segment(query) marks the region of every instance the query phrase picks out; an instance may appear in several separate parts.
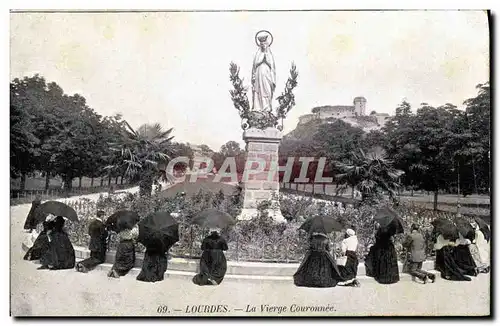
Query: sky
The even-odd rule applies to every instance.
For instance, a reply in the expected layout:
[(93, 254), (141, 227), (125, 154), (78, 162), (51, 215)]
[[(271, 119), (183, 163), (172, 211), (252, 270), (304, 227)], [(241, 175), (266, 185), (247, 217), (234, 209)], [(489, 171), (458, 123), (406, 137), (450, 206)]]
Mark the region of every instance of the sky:
[(240, 118), (230, 99), (229, 63), (234, 62), (240, 66), (240, 75), (249, 84), (253, 58), (257, 49), (253, 36), (260, 30), (269, 30), (273, 36), (272, 50), (276, 64), (277, 75), (276, 96), (283, 92), (292, 62), (296, 64), (299, 74), (297, 87), (294, 91), (296, 104), (285, 121), (285, 133), (294, 129), (300, 115), (309, 113), (313, 107), (323, 105), (351, 105), (355, 96), (363, 96), (367, 99), (366, 110), (392, 114), (399, 103), (405, 98), (415, 109), (423, 102), (438, 106), (449, 102), (461, 108), (464, 100), (478, 94), (474, 86), (489, 80), (489, 32), (486, 13), (478, 11), (312, 11), (308, 12), (189, 12), (99, 13), (11, 13), (10, 18), (10, 78), (40, 74), (49, 82), (55, 81), (68, 94), (78, 93), (86, 98), (88, 105), (103, 115), (121, 114), (134, 128), (146, 123), (160, 122), (165, 128), (174, 128), (175, 141), (206, 144), (216, 151), (227, 141), (235, 140), (243, 144)]

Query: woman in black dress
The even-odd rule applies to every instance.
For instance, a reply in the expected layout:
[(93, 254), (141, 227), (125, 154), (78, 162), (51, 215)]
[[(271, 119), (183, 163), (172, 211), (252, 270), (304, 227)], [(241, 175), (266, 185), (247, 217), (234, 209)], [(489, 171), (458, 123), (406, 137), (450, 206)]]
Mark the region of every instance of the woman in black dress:
[(138, 228), (131, 229), (133, 230), (127, 229), (123, 230), (118, 233), (119, 242), (115, 256), (115, 261), (110, 272), (108, 274), (109, 278), (110, 277), (118, 278), (125, 275), (134, 267), (135, 261), (135, 242), (137, 238), (138, 234)]
[(224, 251), (228, 250), (228, 246), (226, 240), (221, 236), (219, 234), (217, 230), (210, 230), (210, 235), (203, 240), (201, 248), (203, 251), (200, 261), (200, 273), (193, 277), (193, 282), (198, 285), (218, 285), (223, 281), (227, 268), (227, 263)]
[(34, 242), (32, 247), (28, 249), (23, 259), (32, 261), (33, 260), (39, 260), (43, 255), (43, 254), (49, 250), (49, 244), (48, 233), (52, 226), (53, 222), (45, 221), (43, 223), (43, 230), (38, 236)]
[(469, 247), (474, 239), (474, 235), (473, 233), (471, 242), (470, 236), (464, 237), (459, 233), (459, 239), (456, 240), (456, 245), (453, 251), (454, 259), (458, 267), (463, 270), (465, 275), (477, 276), (478, 274), (477, 267), (469, 248)]
[(88, 233), (90, 236), (89, 248), (90, 252), (90, 257), (76, 264), (77, 271), (85, 273), (95, 268), (96, 266), (105, 262), (107, 247), (108, 230), (106, 228), (102, 220), (102, 216), (104, 215), (104, 212), (100, 211), (97, 214), (97, 218), (93, 219), (89, 225)]
[(49, 243), (49, 250), (41, 257), (40, 261), (42, 265), (39, 269), (49, 269), (53, 270), (66, 269), (72, 269), (75, 265), (75, 251), (67, 234), (64, 229), (65, 219), (61, 216), (57, 216), (53, 222), (53, 226), (48, 233)]
[(316, 287), (320, 288), (337, 286), (337, 282), (346, 281), (341, 275), (336, 263), (330, 252), (330, 244), (329, 240), (325, 234), (317, 233), (314, 232), (310, 240), (310, 247), (297, 271), (294, 275), (294, 283), (296, 286), (307, 287)]
[(136, 279), (140, 281), (147, 282), (153, 282), (162, 281), (168, 266), (168, 259), (167, 255), (168, 251), (173, 244), (168, 244), (166, 248), (165, 244), (161, 241), (157, 241), (156, 243), (149, 243), (146, 249), (143, 262), (142, 268), (140, 273)]
[(456, 262), (455, 259), (456, 254), (454, 252), (456, 244), (454, 241), (450, 241), (446, 239), (440, 234), (436, 237), (434, 248), (436, 251), (435, 269), (440, 272), (442, 278), (449, 280), (458, 281), (471, 281), (471, 278), (465, 275), (465, 271), (460, 268)]
[(41, 202), (41, 200), (39, 196), (37, 194), (37, 196), (33, 202), (24, 224), (24, 230), (26, 230), (30, 232), (34, 229), (36, 229), (38, 223), (36, 219), (35, 213), (36, 209), (40, 206)]
[(396, 251), (392, 241), (392, 237), (396, 232), (396, 226), (391, 223), (386, 227), (379, 227), (375, 237), (376, 237), (376, 242), (370, 249), (365, 261), (366, 275), (374, 278), (378, 283), (385, 284), (391, 284), (399, 282), (399, 271)]

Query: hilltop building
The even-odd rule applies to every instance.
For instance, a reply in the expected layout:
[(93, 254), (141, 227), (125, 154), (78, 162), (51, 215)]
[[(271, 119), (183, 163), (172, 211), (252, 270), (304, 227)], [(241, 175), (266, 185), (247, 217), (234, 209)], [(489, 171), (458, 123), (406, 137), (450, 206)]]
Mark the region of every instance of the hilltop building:
[(390, 117), (388, 113), (379, 113), (373, 112), (369, 115), (366, 114), (366, 105), (367, 101), (365, 97), (360, 96), (354, 98), (353, 105), (330, 105), (315, 107), (312, 109), (310, 114), (306, 114), (299, 117), (299, 125), (307, 123), (314, 120), (319, 120), (326, 123), (333, 119), (338, 119), (357, 127), (367, 130), (379, 129), (382, 128)]

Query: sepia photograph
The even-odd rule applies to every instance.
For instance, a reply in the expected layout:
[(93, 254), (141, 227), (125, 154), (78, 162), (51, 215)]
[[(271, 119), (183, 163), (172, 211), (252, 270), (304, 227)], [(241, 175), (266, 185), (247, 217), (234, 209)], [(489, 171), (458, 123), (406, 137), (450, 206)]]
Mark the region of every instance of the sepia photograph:
[(65, 10), (9, 10), (10, 147), (10, 316), (20, 317), (492, 317), (492, 155), (490, 61), (493, 12), (486, 10)]

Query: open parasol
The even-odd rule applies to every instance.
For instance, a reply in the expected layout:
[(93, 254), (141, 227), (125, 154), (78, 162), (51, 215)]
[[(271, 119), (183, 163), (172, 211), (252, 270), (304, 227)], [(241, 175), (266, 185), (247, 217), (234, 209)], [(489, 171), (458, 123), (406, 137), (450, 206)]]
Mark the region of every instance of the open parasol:
[(301, 225), (299, 229), (301, 229), (311, 234), (314, 232), (326, 234), (330, 233), (334, 231), (340, 231), (343, 229), (343, 225), (337, 220), (331, 217), (323, 216), (314, 216), (316, 217), (309, 218)]
[(136, 212), (127, 210), (121, 210), (114, 213), (107, 219), (105, 224), (107, 228), (113, 231), (118, 232), (127, 229), (131, 229), (139, 222), (140, 218)]
[(374, 220), (379, 223), (382, 228), (386, 228), (391, 229), (393, 234), (404, 233), (403, 222), (399, 215), (393, 210), (386, 206), (378, 210), (374, 217)]
[(444, 238), (448, 240), (453, 241), (457, 240), (459, 237), (459, 232), (457, 226), (451, 221), (443, 218), (439, 218), (431, 222), (431, 223), (434, 227), (435, 232), (441, 234)]
[(200, 212), (193, 217), (192, 223), (199, 225), (202, 227), (211, 228), (211, 227), (218, 228), (224, 228), (230, 225), (233, 225), (236, 221), (232, 216), (225, 212), (220, 211), (216, 209), (207, 209)]
[(178, 222), (167, 212), (156, 212), (143, 219), (139, 224), (139, 230), (138, 241), (147, 247), (153, 247), (157, 248), (161, 246), (162, 249), (166, 251), (175, 243), (179, 241)]
[(55, 201), (47, 201), (37, 207), (35, 212), (36, 220), (39, 223), (45, 221), (46, 217), (50, 214), (57, 216), (61, 216), (73, 221), (78, 221), (78, 217), (75, 210), (69, 206), (61, 202)]

